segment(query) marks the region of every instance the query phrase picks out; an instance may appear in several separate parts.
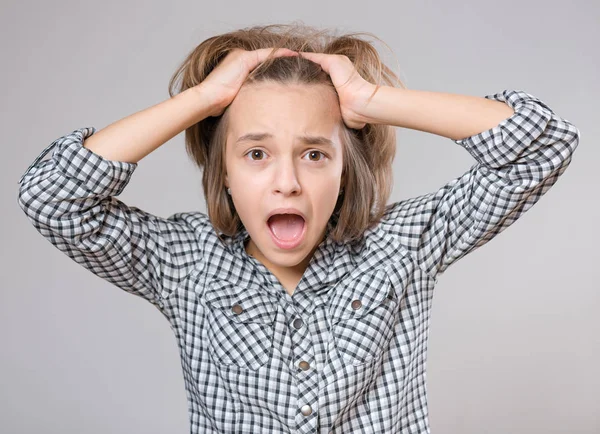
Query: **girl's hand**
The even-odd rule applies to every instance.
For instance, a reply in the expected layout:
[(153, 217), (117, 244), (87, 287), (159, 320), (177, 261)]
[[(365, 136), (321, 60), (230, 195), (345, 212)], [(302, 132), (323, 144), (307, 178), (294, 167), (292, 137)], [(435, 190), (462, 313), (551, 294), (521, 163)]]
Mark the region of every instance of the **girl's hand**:
[(324, 71), (329, 74), (338, 94), (341, 112), (344, 122), (349, 128), (358, 129), (362, 129), (370, 119), (367, 114), (366, 108), (370, 98), (375, 90), (376, 86), (362, 78), (349, 58), (345, 55), (335, 55), (320, 53), (304, 52), (300, 52), (300, 55), (320, 65)]
[[(212, 109), (209, 116), (219, 116), (223, 113), (225, 109), (233, 100), (239, 91), (247, 76), (253, 69), (266, 59), (268, 55), (272, 52), (273, 48), (265, 48), (250, 51), (237, 48), (230, 51), (218, 64), (201, 83), (194, 87), (200, 88), (204, 98), (208, 97)], [(274, 57), (285, 56), (295, 56), (299, 53), (288, 49), (279, 49), (274, 52)]]

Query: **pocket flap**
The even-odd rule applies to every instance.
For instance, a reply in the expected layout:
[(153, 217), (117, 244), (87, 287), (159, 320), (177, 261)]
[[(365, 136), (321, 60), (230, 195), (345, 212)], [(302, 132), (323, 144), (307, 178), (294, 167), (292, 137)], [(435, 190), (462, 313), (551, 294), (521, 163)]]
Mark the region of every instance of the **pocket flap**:
[(213, 280), (208, 283), (207, 289), (203, 297), (209, 307), (213, 309), (219, 309), (233, 321), (240, 323), (272, 323), (275, 317), (277, 306), (267, 295), (250, 288), (243, 288), (223, 280)]
[(335, 287), (329, 303), (329, 312), (334, 324), (341, 320), (360, 317), (386, 302), (397, 302), (396, 294), (385, 268), (380, 268), (364, 272), (358, 273), (340, 281)]

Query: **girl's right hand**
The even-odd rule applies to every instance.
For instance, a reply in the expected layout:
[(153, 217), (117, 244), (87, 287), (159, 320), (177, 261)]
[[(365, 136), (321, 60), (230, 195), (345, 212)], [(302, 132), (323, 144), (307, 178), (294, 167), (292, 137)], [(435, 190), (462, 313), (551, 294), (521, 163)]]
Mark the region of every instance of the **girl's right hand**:
[[(212, 109), (209, 116), (219, 116), (223, 113), (225, 109), (233, 100), (239, 91), (247, 76), (253, 69), (266, 59), (268, 55), (272, 52), (273, 48), (265, 48), (250, 51), (238, 48), (235, 48), (229, 52), (197, 87), (201, 90), (204, 98), (208, 97), (211, 102)], [(274, 57), (287, 56), (297, 56), (297, 52), (284, 48), (280, 48), (274, 52)]]

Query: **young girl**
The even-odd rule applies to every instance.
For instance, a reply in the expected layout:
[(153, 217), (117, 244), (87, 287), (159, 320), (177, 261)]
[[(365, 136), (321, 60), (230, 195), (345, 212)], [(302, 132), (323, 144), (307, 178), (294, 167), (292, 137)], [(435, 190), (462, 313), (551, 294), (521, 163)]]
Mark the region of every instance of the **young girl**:
[[(533, 95), (517, 90), (504, 90), (484, 98), (407, 89), (381, 61), (371, 45), (354, 34), (336, 37), (305, 27), (270, 26), (249, 28), (207, 39), (190, 54), (170, 82), (170, 99), (96, 131), (95, 127), (79, 128), (51, 143), (20, 178), (19, 204), (38, 231), (60, 250), (101, 278), (154, 304), (169, 321), (179, 345), (192, 433), (356, 433), (429, 433), (426, 382), (427, 337), (434, 285), (448, 267), (507, 228), (536, 203), (568, 167), (579, 141), (579, 130)], [(163, 219), (115, 199), (130, 181), (139, 160), (184, 130), (188, 153), (201, 168), (208, 213), (184, 212)], [(463, 147), (477, 161), (468, 171), (428, 194), (386, 205), (391, 189), (396, 126), (438, 134)], [(173, 96), (173, 83), (182, 74), (179, 94)], [(53, 148), (52, 158), (41, 160)]]

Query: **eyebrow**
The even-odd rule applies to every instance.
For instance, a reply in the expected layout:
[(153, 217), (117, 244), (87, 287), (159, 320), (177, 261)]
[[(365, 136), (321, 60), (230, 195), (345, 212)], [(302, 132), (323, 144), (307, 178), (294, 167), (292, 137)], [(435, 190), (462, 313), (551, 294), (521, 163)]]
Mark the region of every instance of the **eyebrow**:
[[(295, 137), (304, 143), (312, 145), (322, 145), (331, 147), (335, 147), (334, 143), (329, 139), (323, 136), (303, 135)], [(274, 137), (271, 133), (248, 133), (241, 136), (236, 140), (235, 145), (245, 141), (261, 141), (265, 139)]]

